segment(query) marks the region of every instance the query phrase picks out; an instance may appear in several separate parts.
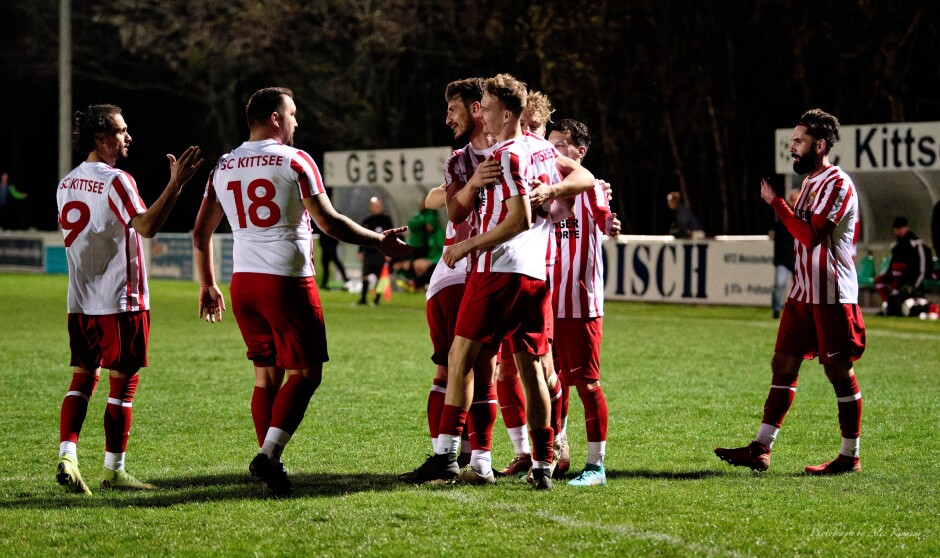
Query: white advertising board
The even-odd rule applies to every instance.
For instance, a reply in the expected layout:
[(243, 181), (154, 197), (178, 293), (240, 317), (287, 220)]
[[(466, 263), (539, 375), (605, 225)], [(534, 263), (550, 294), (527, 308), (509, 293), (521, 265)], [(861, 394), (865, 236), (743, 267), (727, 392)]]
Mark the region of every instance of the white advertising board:
[(343, 187), (366, 186), (392, 188), (407, 186), (421, 186), (428, 189), (438, 186), (443, 180), (444, 164), (454, 150), (447, 146), (406, 149), (367, 150), (328, 152), (324, 153), (324, 180), (326, 185), (332, 187)]
[(729, 240), (653, 240), (626, 236), (619, 239), (606, 239), (603, 246), (605, 259), (605, 299), (610, 300), (621, 300), (694, 304), (709, 304), (769, 306), (774, 282), (773, 245), (768, 238), (735, 240), (731, 236)]

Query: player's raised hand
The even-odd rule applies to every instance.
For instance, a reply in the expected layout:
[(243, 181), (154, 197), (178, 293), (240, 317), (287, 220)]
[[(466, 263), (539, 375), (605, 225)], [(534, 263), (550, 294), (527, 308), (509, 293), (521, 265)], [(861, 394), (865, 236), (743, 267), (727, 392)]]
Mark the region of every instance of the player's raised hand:
[(761, 188), (760, 193), (761, 197), (765, 202), (769, 204), (777, 197), (777, 193), (773, 187), (770, 183), (768, 178), (762, 178), (761, 183)]
[(610, 213), (606, 219), (605, 228), (605, 234), (610, 237), (616, 237), (620, 235), (621, 229), (621, 223), (617, 217), (616, 213)]
[(382, 239), (377, 249), (386, 256), (395, 259), (404, 257), (412, 253), (413, 249), (400, 239), (398, 235), (405, 233), (408, 229), (407, 225), (400, 227), (386, 230), (381, 233)]
[(222, 314), (225, 310), (225, 304), (223, 295), (217, 285), (200, 286), (199, 301), (199, 319), (204, 318), (207, 323), (221, 322), (222, 318)]
[(167, 155), (170, 165), (171, 180), (176, 180), (180, 188), (184, 186), (193, 176), (198, 169), (203, 164), (204, 160), (201, 156), (201, 149), (197, 146), (189, 146), (178, 159), (173, 155), (168, 153)]

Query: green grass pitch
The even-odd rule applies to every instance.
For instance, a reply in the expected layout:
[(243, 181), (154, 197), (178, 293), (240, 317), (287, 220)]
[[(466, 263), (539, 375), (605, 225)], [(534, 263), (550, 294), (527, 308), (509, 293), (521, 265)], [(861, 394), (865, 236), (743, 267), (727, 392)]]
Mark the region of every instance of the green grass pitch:
[[(161, 487), (154, 493), (108, 493), (98, 489), (103, 448), (102, 416), (108, 388), (104, 380), (92, 400), (78, 449), (83, 474), (96, 493), (90, 498), (64, 494), (55, 482), (59, 408), (70, 379), (64, 277), (0, 274), (0, 422), (3, 426), (0, 477), (0, 554), (11, 556), (257, 555), (262, 556), (364, 555), (479, 556), (940, 556), (940, 412), (940, 322), (868, 316), (868, 349), (856, 367), (864, 400), (861, 474), (833, 478), (802, 476), (802, 467), (835, 457), (840, 439), (833, 391), (816, 361), (804, 364), (796, 400), (778, 439), (770, 471), (760, 475), (721, 463), (711, 452), (716, 445), (744, 445), (756, 433), (769, 383), (769, 365), (777, 325), (767, 309), (607, 303), (601, 377), (610, 407), (606, 487), (576, 489), (559, 482), (551, 493), (536, 493), (520, 480), (501, 479), (496, 486), (410, 486), (397, 483), (396, 474), (420, 465), (429, 449), (425, 407), (432, 374), (423, 296), (399, 294), (378, 308), (355, 306), (356, 294), (323, 292), (331, 358), (304, 422), (283, 455), (296, 487), (293, 498), (273, 500), (248, 478), (247, 465), (257, 449), (248, 407), (254, 378), (231, 312), (220, 325), (198, 321), (195, 284), (153, 280), (150, 367), (142, 372), (127, 458), (128, 471)], [(582, 406), (574, 396), (569, 425), (574, 472), (586, 456)], [(511, 447), (501, 419), (494, 430), (494, 466), (501, 467), (511, 458)]]

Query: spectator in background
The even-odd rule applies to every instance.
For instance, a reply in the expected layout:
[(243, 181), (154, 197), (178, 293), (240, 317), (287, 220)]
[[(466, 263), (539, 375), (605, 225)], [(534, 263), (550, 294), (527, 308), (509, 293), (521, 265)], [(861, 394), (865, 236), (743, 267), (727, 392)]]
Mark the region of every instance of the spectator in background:
[(27, 198), (29, 194), (19, 191), (16, 186), (9, 182), (9, 176), (7, 172), (3, 172), (0, 176), (0, 229), (9, 228), (19, 228), (19, 219), (13, 214), (14, 203)]
[[(774, 228), (769, 232), (774, 244), (774, 257), (773, 262), (775, 269), (775, 275), (774, 288), (772, 294), (772, 317), (775, 319), (779, 318), (783, 302), (786, 297), (786, 287), (792, 276), (794, 269), (795, 256), (794, 251), (794, 237), (775, 213), (774, 218)], [(800, 191), (795, 189), (790, 191), (786, 199), (787, 205), (792, 209), (799, 197)]]
[[(362, 263), (362, 289), (359, 304), (365, 306), (369, 288), (371, 274), (375, 276), (377, 282), (387, 258), (376, 249), (360, 246), (358, 257)], [(363, 220), (362, 226), (366, 229), (381, 235), (384, 231), (392, 229), (393, 225), (389, 216), (384, 213), (382, 199), (373, 196), (370, 200), (370, 215)], [(378, 305), (382, 293), (376, 292), (373, 304)]]
[(697, 240), (704, 238), (705, 234), (699, 219), (685, 203), (682, 194), (676, 190), (667, 194), (667, 203), (669, 207), (673, 212), (673, 217), (669, 232), (672, 235), (677, 238), (689, 238)]
[[(339, 242), (337, 239), (320, 231), (314, 221), (314, 229), (318, 233), (321, 253), (322, 277), (320, 283), (320, 288), (324, 290), (329, 290), (329, 282), (331, 277), (330, 268), (330, 263), (335, 263), (340, 274), (344, 285), (349, 281), (343, 264), (339, 258), (337, 250)], [(327, 197), (332, 196), (332, 188), (327, 187), (326, 190)]]
[[(913, 296), (922, 294), (923, 283), (931, 271), (928, 262), (932, 260), (923, 241), (910, 230), (907, 217), (899, 216), (893, 221), (892, 228), (896, 241), (892, 244), (890, 262), (886, 272), (876, 277), (876, 290), (880, 296), (887, 315), (896, 315), (900, 313), (900, 302)], [(897, 304), (892, 303), (897, 299)]]

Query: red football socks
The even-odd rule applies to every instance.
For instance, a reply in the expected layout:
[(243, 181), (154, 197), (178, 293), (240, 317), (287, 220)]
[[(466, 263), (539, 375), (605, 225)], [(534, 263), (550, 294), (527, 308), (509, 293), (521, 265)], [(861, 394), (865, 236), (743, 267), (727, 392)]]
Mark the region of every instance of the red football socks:
[(98, 382), (98, 376), (92, 373), (73, 373), (69, 389), (63, 401), (60, 414), (60, 442), (77, 442), (87, 412), (88, 400), (93, 393)]
[(134, 375), (122, 378), (113, 376), (109, 378), (110, 384), (109, 396), (104, 415), (105, 448), (107, 452), (116, 453), (122, 453), (126, 450), (132, 418), (132, 403), (139, 381), (139, 375), (135, 373)]

